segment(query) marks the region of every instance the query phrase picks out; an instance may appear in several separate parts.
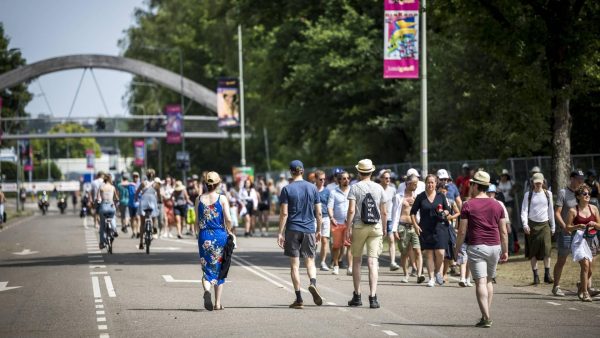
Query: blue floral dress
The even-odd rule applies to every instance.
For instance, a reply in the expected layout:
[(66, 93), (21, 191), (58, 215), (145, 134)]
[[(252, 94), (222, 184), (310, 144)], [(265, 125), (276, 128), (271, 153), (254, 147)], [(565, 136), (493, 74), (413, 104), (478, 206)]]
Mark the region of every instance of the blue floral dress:
[(218, 279), (222, 261), (223, 251), (227, 241), (227, 233), (224, 222), (223, 211), (220, 201), (220, 194), (218, 200), (213, 204), (206, 206), (199, 199), (197, 213), (200, 232), (198, 238), (199, 254), (203, 272), (203, 278), (212, 284), (220, 285), (224, 283), (225, 279)]

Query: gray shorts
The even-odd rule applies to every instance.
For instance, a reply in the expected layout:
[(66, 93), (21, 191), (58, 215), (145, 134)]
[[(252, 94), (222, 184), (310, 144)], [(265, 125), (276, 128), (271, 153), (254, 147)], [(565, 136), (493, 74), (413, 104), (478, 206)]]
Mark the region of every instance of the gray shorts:
[(331, 225), (330, 218), (328, 217), (322, 217), (321, 234), (322, 237), (330, 238), (331, 236)]
[(558, 255), (560, 257), (567, 257), (570, 253), (571, 255), (571, 248), (572, 236), (564, 233), (563, 231), (559, 229), (557, 234), (556, 236), (556, 240)]
[(130, 216), (129, 214), (128, 205), (126, 204), (119, 204), (119, 209), (122, 221), (123, 220), (129, 220)]
[(467, 248), (468, 264), (474, 280), (476, 280), (484, 277), (491, 278), (496, 278), (496, 269), (501, 253), (501, 246), (499, 245), (490, 246), (486, 245), (468, 245)]
[(285, 256), (294, 257), (315, 257), (316, 249), (316, 237), (315, 233), (307, 233), (296, 231), (290, 230), (286, 230), (285, 234), (284, 253)]

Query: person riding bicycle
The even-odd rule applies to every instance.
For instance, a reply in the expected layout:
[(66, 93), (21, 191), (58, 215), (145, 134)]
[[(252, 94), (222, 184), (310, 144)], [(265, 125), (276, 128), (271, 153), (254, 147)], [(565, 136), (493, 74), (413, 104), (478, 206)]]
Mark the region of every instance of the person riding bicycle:
[(154, 185), (155, 171), (152, 169), (148, 169), (146, 173), (147, 179), (141, 183), (135, 195), (140, 195), (140, 205), (138, 209), (138, 213), (141, 217), (140, 236), (139, 250), (144, 249), (144, 240), (146, 216), (146, 210), (151, 209), (149, 216), (153, 221), (153, 228), (154, 226), (154, 219), (159, 215), (158, 211), (157, 196), (157, 190)]
[(113, 237), (118, 237), (115, 215), (116, 212), (115, 201), (118, 201), (118, 193), (112, 184), (112, 180), (110, 174), (105, 174), (103, 178), (103, 184), (96, 193), (95, 200), (99, 202), (98, 210), (100, 218), (99, 228), (100, 244), (100, 249), (104, 248), (106, 243), (105, 222), (107, 217), (112, 219), (111, 225), (111, 229), (113, 232)]

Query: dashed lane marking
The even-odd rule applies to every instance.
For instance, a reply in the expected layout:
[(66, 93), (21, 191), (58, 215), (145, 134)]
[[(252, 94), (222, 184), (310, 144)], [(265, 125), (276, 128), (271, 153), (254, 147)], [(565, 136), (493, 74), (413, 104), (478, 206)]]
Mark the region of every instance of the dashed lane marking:
[(106, 322), (106, 317), (97, 317), (97, 322)]
[(101, 293), (100, 288), (99, 281), (98, 277), (94, 276), (92, 278), (92, 282), (94, 298), (101, 298)]
[(111, 277), (109, 276), (104, 276), (104, 278), (108, 294), (110, 298), (116, 297), (116, 295), (112, 281)]
[(579, 309), (575, 308), (567, 308), (570, 310), (577, 311), (581, 311)]
[(96, 311), (96, 315), (105, 315), (105, 311)]
[(106, 265), (90, 265), (89, 268), (92, 269), (102, 268), (106, 268)]
[(107, 330), (107, 325), (98, 325), (98, 330)]
[(558, 303), (552, 302), (547, 302), (547, 303), (555, 306), (559, 306), (562, 304)]
[(382, 333), (383, 331), (386, 335), (391, 336), (398, 336), (398, 334), (393, 331), (389, 330), (382, 330)]
[(101, 275), (108, 274), (108, 272), (106, 271), (93, 271), (89, 273), (91, 274), (89, 275)]

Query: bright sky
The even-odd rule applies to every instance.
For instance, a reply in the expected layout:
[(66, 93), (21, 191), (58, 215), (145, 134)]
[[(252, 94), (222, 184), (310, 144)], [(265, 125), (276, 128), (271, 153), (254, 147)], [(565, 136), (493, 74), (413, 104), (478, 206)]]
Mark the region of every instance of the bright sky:
[[(134, 8), (146, 8), (144, 0), (0, 0), (0, 21), (4, 26), (5, 35), (10, 39), (9, 48), (19, 48), (28, 64), (54, 57), (75, 54), (94, 54), (119, 55), (118, 40), (124, 36), (124, 31), (133, 24)], [(71, 70), (47, 74), (30, 83), (29, 90), (35, 96), (26, 109), (33, 117), (42, 113), (50, 115), (50, 108), (56, 117), (66, 117), (72, 105), (83, 70)], [(127, 85), (133, 76), (128, 73), (99, 69), (93, 70), (111, 116), (129, 114), (124, 101)], [(71, 115), (91, 117), (106, 115), (100, 96), (89, 69), (85, 75)], [(43, 92), (48, 102), (44, 100)]]

